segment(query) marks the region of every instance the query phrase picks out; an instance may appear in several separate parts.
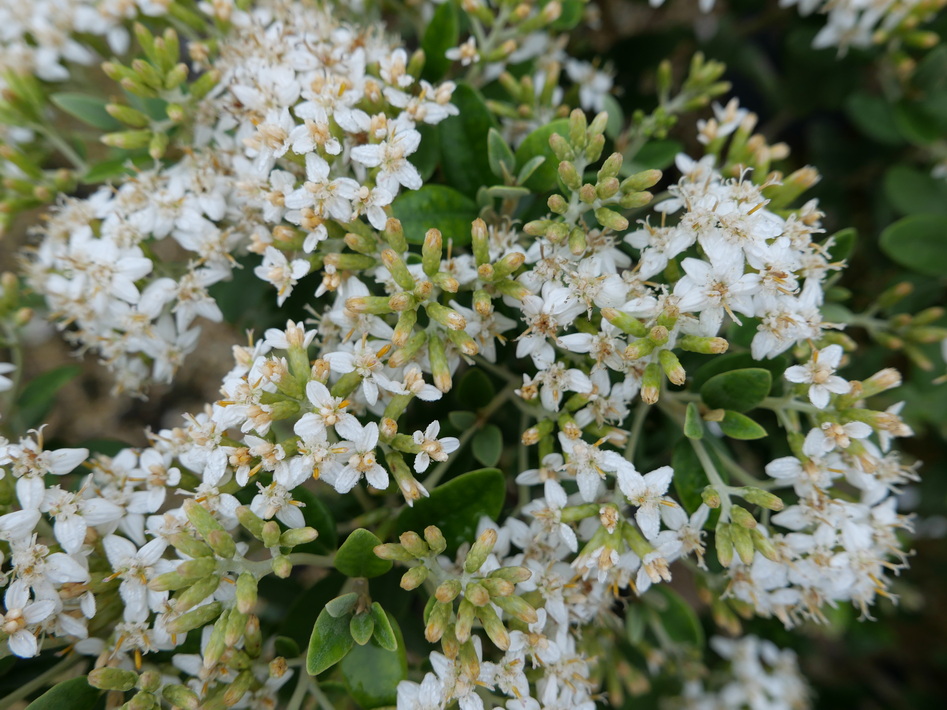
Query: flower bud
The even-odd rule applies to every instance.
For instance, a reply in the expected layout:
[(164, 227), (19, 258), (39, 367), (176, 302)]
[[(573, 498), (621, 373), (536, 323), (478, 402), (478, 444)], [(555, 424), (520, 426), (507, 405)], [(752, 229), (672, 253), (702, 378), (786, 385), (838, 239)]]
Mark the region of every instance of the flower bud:
[(203, 605), (195, 609), (173, 619), (166, 624), (167, 631), (171, 634), (183, 634), (193, 629), (202, 627), (207, 625), (214, 620), (220, 615), (223, 608), (221, 602), (215, 601), (208, 604)]
[(87, 679), (90, 686), (103, 690), (112, 690), (126, 692), (134, 688), (138, 681), (138, 674), (132, 671), (109, 667), (102, 667), (90, 670)]
[(476, 615), (476, 608), (468, 599), (464, 598), (460, 602), (457, 613), (457, 619), (454, 628), (454, 632), (456, 637), (459, 642), (464, 643), (470, 638), (472, 626)]
[(756, 487), (747, 486), (742, 490), (741, 495), (747, 502), (766, 508), (773, 511), (778, 511), (784, 509), (784, 503), (782, 499), (776, 495), (772, 493)]
[(476, 572), (483, 565), (496, 543), (498, 538), (497, 531), (492, 528), (488, 528), (483, 532), (473, 544), (466, 557), (464, 563), (464, 570), (469, 574)]
[(438, 555), (444, 552), (447, 546), (446, 540), (439, 528), (435, 526), (428, 526), (424, 531), (424, 536), (426, 541), (431, 548), (433, 554)]

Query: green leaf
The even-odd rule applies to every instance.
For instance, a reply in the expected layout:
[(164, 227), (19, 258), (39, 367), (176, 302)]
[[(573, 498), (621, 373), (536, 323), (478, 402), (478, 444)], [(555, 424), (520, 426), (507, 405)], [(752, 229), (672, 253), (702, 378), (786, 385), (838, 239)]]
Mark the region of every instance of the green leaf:
[(471, 368), (461, 377), (456, 390), (456, 400), (460, 405), (468, 408), (475, 409), (485, 406), (491, 402), (495, 395), (495, 389), (493, 383), (483, 370), (478, 368)]
[(50, 98), (51, 102), (61, 110), (87, 124), (104, 131), (115, 131), (122, 130), (123, 124), (113, 117), (105, 110), (106, 100), (95, 96), (71, 92), (54, 93)]
[(496, 425), (490, 424), (476, 434), (473, 438), (471, 445), (472, 452), (477, 460), (485, 466), (495, 466), (499, 460), (502, 452), (503, 444), (503, 439), (501, 430)]
[(436, 228), (441, 231), (445, 244), (449, 238), (457, 246), (469, 245), (471, 238), (471, 223), (479, 216), (476, 202), (452, 188), (441, 185), (428, 184), (416, 191), (407, 191), (401, 194), (392, 205), (394, 216), (401, 221), (407, 242), (417, 244), (423, 243), (427, 229)]
[(479, 520), (483, 515), (496, 520), (501, 512), (506, 495), (506, 481), (502, 472), (494, 468), (485, 468), (463, 474), (436, 487), (427, 498), (420, 499), (411, 507), (404, 508), (398, 518), (397, 525), (398, 532), (419, 531), (430, 525), (439, 526), (448, 543), (448, 554), (453, 555), (461, 544), (474, 538)]
[(379, 576), (389, 571), (392, 566), (392, 561), (379, 559), (374, 553), (374, 548), (381, 544), (381, 540), (368, 530), (360, 528), (351, 533), (339, 549), (335, 557), (334, 563), (337, 570), (348, 577), (365, 577), (369, 578)]
[(701, 439), (703, 435), (703, 424), (696, 403), (690, 402), (686, 407), (684, 427), (683, 428), (684, 433), (687, 438), (697, 440)]
[(371, 614), (366, 611), (360, 614), (356, 614), (351, 617), (349, 627), (351, 636), (359, 646), (364, 646), (372, 637), (374, 630), (374, 620)]
[(389, 618), (389, 624), (393, 630), (397, 645), (394, 651), (380, 647), (374, 640), (366, 645), (354, 647), (341, 663), (340, 668), (343, 680), (352, 698), (360, 707), (368, 709), (394, 705), (396, 701), (398, 683), (407, 678), (407, 664), (403, 639), (394, 619)]
[(614, 96), (610, 94), (606, 94), (604, 98), (604, 109), (608, 114), (608, 121), (606, 125), (605, 132), (606, 137), (613, 141), (619, 136), (624, 126), (625, 119), (623, 111), (620, 104)]
[(487, 140), (489, 129), (497, 124), (479, 92), (468, 84), (459, 83), (452, 96), (451, 102), (459, 109), (459, 115), (450, 117), (439, 124), (441, 140), (441, 163), (446, 182), (452, 187), (471, 198), (475, 197), (479, 187), (493, 183), (493, 176), (488, 159)]
[(286, 636), (276, 636), (274, 644), (274, 649), (277, 655), (288, 659), (292, 659), (298, 657), (300, 653), (300, 648), (295, 640)]
[(765, 368), (744, 368), (723, 373), (710, 378), (700, 389), (702, 399), (710, 407), (716, 409), (726, 409), (743, 412), (753, 409), (768, 395), (772, 384), (772, 374)]
[(81, 367), (77, 365), (64, 365), (45, 372), (30, 381), (23, 389), (20, 395), (18, 404), (21, 417), (26, 429), (38, 426), (45, 418), (54, 403), (59, 391), (81, 373)]
[(472, 412), (462, 411), (453, 411), (448, 414), (448, 420), (451, 424), (453, 426), (460, 431), (464, 431), (474, 426), (477, 420), (476, 414)]
[(849, 118), (861, 132), (870, 138), (880, 143), (891, 145), (896, 145), (903, 142), (891, 104), (882, 97), (872, 95), (866, 92), (857, 92), (850, 95), (845, 103), (846, 112)]
[(55, 685), (27, 706), (26, 710), (62, 710), (66, 708), (70, 710), (92, 710), (97, 704), (102, 691), (90, 686), (84, 676), (80, 676)]
[(829, 249), (829, 256), (832, 261), (840, 261), (847, 258), (853, 253), (857, 239), (857, 231), (853, 226), (839, 231), (832, 235), (833, 244)]
[(881, 234), (880, 245), (882, 251), (898, 264), (919, 273), (931, 276), (943, 276), (947, 271), (947, 215), (919, 214), (905, 217), (886, 228)]
[(452, 0), (448, 0), (439, 6), (433, 15), (425, 31), (421, 42), (421, 46), (425, 54), (425, 63), (422, 72), (422, 78), (431, 82), (439, 81), (447, 72), (453, 62), (445, 56), (447, 50), (459, 44), (459, 18), (456, 6)]
[(506, 174), (513, 175), (516, 167), (516, 160), (512, 150), (497, 129), (491, 127), (488, 133), (488, 157), (490, 166), (493, 173), (499, 178), (503, 179)]
[[(693, 513), (702, 503), (701, 493), (710, 483), (702, 465), (689, 441), (685, 439), (679, 439), (673, 447), (671, 465), (674, 471), (673, 482), (678, 498), (685, 509), (689, 514)], [(726, 484), (729, 480), (728, 473), (712, 447), (705, 445), (706, 450), (719, 476)], [(707, 524), (711, 526), (716, 520), (718, 512), (712, 510)]]
[(725, 435), (731, 438), (743, 440), (752, 440), (766, 437), (768, 432), (759, 424), (745, 415), (734, 411), (726, 411), (723, 419), (720, 423), (721, 429)]
[(378, 602), (372, 602), (371, 612), (374, 623), (374, 628), (373, 637), (380, 647), (390, 651), (395, 651), (398, 647), (398, 642), (387, 614)]
[(894, 105), (894, 119), (900, 133), (908, 141), (917, 145), (926, 145), (942, 137), (941, 127), (935, 117), (931, 115), (927, 108), (918, 103), (902, 100)]
[(923, 172), (905, 165), (895, 165), (886, 172), (884, 180), (885, 194), (894, 207), (902, 214), (925, 213), (947, 213), (947, 182), (934, 178), (927, 172)]
[(318, 618), (313, 629), (309, 644), (306, 662), (307, 673), (314, 676), (319, 674), (342, 660), (355, 644), (350, 632), (348, 615), (336, 619), (323, 609)]
[(731, 353), (715, 356), (697, 370), (694, 374), (691, 384), (693, 390), (698, 391), (712, 377), (718, 374), (744, 368), (763, 368), (768, 370), (772, 377), (772, 386), (770, 394), (777, 395), (781, 392), (781, 385), (785, 369), (791, 364), (786, 356), (781, 355), (771, 359), (759, 360), (753, 360), (751, 353)]
[(688, 603), (682, 596), (665, 585), (657, 585), (648, 590), (647, 597), (652, 609), (656, 614), (668, 637), (677, 644), (684, 644), (703, 649), (704, 645), (704, 632), (697, 615), (692, 604)]
[(293, 490), (295, 498), (304, 505), (301, 510), (307, 525), (318, 531), (318, 537), (314, 541), (295, 547), (295, 552), (306, 552), (316, 554), (327, 554), (332, 552), (337, 548), (338, 538), (335, 521), (327, 505), (314, 493), (304, 487), (300, 486)]
[(569, 135), (569, 120), (564, 118), (555, 120), (531, 132), (523, 141), (517, 149), (515, 155), (518, 169), (522, 171), (528, 163), (538, 157), (546, 158), (525, 181), (519, 181), (525, 186), (536, 193), (544, 193), (554, 189), (557, 184), (559, 162), (549, 144), (549, 138), (555, 132), (567, 139)]

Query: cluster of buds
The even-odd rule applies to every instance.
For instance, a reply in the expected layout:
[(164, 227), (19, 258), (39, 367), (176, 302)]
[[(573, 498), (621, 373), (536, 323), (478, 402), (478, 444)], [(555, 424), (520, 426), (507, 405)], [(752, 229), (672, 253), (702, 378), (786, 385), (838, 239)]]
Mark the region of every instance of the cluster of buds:
[[(382, 559), (393, 560), (412, 565), (401, 579), (401, 587), (407, 590), (414, 589), (427, 582), (435, 591), (425, 610), (425, 638), (432, 643), (440, 642), (447, 658), (477, 658), (471, 638), (473, 625), (478, 622), (492, 642), (501, 650), (509, 649), (510, 639), (506, 624), (530, 624), (538, 620), (536, 610), (527, 600), (515, 593), (516, 585), (529, 579), (532, 572), (523, 566), (501, 567), (488, 572), (482, 570), (497, 541), (497, 531), (491, 528), (483, 532), (466, 553), (459, 573), (446, 569), (436, 557), (446, 550), (447, 542), (438, 527), (430, 526), (424, 530), (423, 537), (411, 531), (401, 534), (399, 543), (384, 544), (375, 548), (375, 554)], [(505, 624), (492, 605), (500, 608), (509, 617)]]
[(127, 150), (147, 148), (150, 156), (156, 160), (163, 157), (168, 147), (170, 132), (185, 122), (190, 113), (188, 107), (208, 94), (219, 79), (219, 73), (212, 69), (188, 84), (189, 70), (187, 63), (179, 61), (181, 50), (177, 33), (169, 27), (162, 36), (156, 37), (140, 23), (135, 23), (134, 34), (145, 57), (134, 59), (127, 67), (116, 60), (104, 63), (102, 68), (108, 77), (117, 82), (130, 94), (143, 99), (160, 99), (164, 101), (163, 116), (156, 116), (127, 104), (109, 103), (105, 110), (115, 119), (128, 126), (130, 130), (105, 134), (101, 140), (107, 145)]
[(555, 244), (567, 244), (573, 254), (580, 255), (586, 252), (589, 228), (583, 217), (590, 211), (601, 228), (617, 231), (627, 230), (629, 220), (614, 208), (626, 211), (646, 206), (654, 196), (646, 190), (658, 182), (663, 174), (657, 170), (648, 170), (620, 179), (623, 161), (621, 153), (612, 153), (604, 162), (595, 175), (595, 182), (585, 182), (585, 169), (600, 159), (605, 143), (604, 131), (608, 120), (607, 113), (600, 113), (589, 124), (583, 111), (577, 109), (570, 114), (568, 138), (556, 133), (550, 135), (550, 145), (559, 161), (558, 174), (563, 192), (551, 195), (547, 203), (549, 208), (558, 218), (534, 220), (524, 225), (524, 232), (534, 236), (544, 236)]

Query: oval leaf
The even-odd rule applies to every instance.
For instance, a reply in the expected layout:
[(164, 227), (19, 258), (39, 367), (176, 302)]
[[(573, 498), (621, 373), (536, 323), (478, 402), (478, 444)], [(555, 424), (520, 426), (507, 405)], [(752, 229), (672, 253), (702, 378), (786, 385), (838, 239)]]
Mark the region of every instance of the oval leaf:
[(471, 447), (475, 458), (481, 463), (486, 466), (493, 466), (499, 461), (503, 445), (503, 439), (501, 430), (495, 425), (490, 424), (476, 434), (473, 439)]
[(440, 185), (426, 185), (419, 190), (405, 192), (396, 199), (392, 206), (394, 216), (401, 221), (407, 241), (416, 244), (423, 244), (425, 233), (432, 228), (440, 229), (445, 242), (449, 239), (459, 246), (469, 244), (471, 239), (471, 223), (479, 216), (476, 202), (452, 188)]
[(750, 440), (762, 438), (767, 435), (766, 430), (759, 424), (745, 415), (734, 411), (726, 411), (723, 419), (720, 423), (720, 428), (726, 436), (736, 439), (746, 440)]
[(374, 548), (381, 544), (381, 540), (368, 530), (360, 528), (351, 533), (337, 552), (334, 562), (336, 569), (348, 577), (374, 577), (382, 575), (391, 569), (392, 561), (379, 559), (374, 553)]
[(306, 665), (307, 672), (314, 677), (342, 660), (355, 644), (349, 629), (349, 617), (334, 618), (324, 608), (316, 622), (310, 640), (307, 654)]
[(743, 412), (754, 408), (768, 395), (772, 384), (772, 374), (765, 368), (745, 368), (722, 373), (710, 378), (700, 389), (701, 397), (708, 406), (714, 409), (726, 409)]
[(343, 680), (352, 698), (363, 708), (375, 708), (395, 705), (397, 698), (397, 684), (407, 677), (407, 666), (404, 643), (400, 631), (392, 618), (388, 621), (392, 627), (397, 640), (396, 651), (387, 650), (377, 645), (374, 640), (363, 646), (355, 646), (341, 663), (340, 668)]
[(90, 710), (96, 706), (102, 691), (90, 686), (85, 677), (78, 677), (57, 684), (27, 706), (27, 710), (61, 710), (65, 708), (72, 710)]
[(522, 184), (534, 192), (545, 193), (555, 188), (557, 184), (559, 162), (549, 144), (549, 137), (555, 132), (567, 139), (569, 134), (569, 120), (564, 118), (554, 121), (533, 131), (525, 138), (516, 151), (515, 156), (518, 169), (522, 170), (525, 165), (536, 158), (541, 157), (546, 158)]
[[(487, 138), (489, 129), (497, 126), (479, 91), (466, 84), (459, 83), (452, 96), (451, 102), (459, 109), (459, 115), (450, 117), (439, 124), (441, 143), (442, 168), (447, 184), (473, 199), (481, 186), (491, 184), (494, 180), (488, 159)], [(469, 240), (469, 223), (467, 235)]]
[(906, 217), (885, 228), (880, 237), (880, 248), (895, 262), (916, 272), (930, 276), (942, 276), (947, 270), (947, 215), (927, 214), (919, 214)]
[(461, 544), (474, 538), (479, 520), (483, 515), (496, 520), (502, 509), (506, 494), (506, 482), (502, 472), (494, 468), (486, 468), (469, 472), (440, 485), (432, 491), (430, 496), (417, 501), (413, 507), (404, 508), (397, 519), (398, 532), (419, 531), (432, 524), (440, 528), (448, 543), (448, 554), (453, 555)]

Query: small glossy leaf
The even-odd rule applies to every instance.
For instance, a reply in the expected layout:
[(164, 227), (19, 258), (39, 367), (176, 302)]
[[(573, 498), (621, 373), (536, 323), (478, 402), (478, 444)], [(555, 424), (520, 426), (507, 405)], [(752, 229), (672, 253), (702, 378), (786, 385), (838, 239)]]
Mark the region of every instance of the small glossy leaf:
[(735, 439), (748, 440), (763, 438), (767, 435), (766, 430), (759, 424), (745, 415), (735, 411), (725, 411), (724, 419), (720, 423), (720, 427), (725, 435)]
[(309, 674), (315, 676), (341, 661), (352, 648), (354, 644), (349, 628), (349, 616), (338, 618), (333, 617), (324, 609), (318, 617), (311, 636), (306, 661), (306, 669)]
[(690, 402), (686, 407), (684, 427), (683, 428), (684, 433), (687, 438), (698, 440), (702, 438), (703, 434), (703, 424), (696, 403)]
[(392, 205), (394, 216), (401, 221), (407, 241), (416, 244), (422, 244), (427, 230), (435, 228), (440, 229), (445, 243), (449, 239), (459, 246), (469, 244), (471, 237), (471, 223), (479, 216), (476, 202), (450, 187), (430, 184), (416, 191), (407, 191), (401, 194)]
[(277, 655), (289, 659), (295, 658), (299, 656), (300, 652), (299, 646), (295, 640), (286, 636), (276, 636), (274, 644), (274, 649)]
[(906, 217), (889, 226), (882, 233), (880, 239), (881, 249), (895, 262), (916, 272), (930, 276), (941, 276), (947, 272), (947, 215), (919, 214)]
[(333, 552), (337, 546), (338, 538), (335, 521), (327, 505), (312, 491), (301, 486), (294, 489), (294, 497), (305, 506), (301, 510), (307, 525), (318, 531), (318, 537), (314, 541), (295, 547), (295, 552), (308, 552), (316, 554), (325, 554)]
[(448, 543), (448, 554), (453, 555), (461, 544), (473, 540), (479, 520), (483, 515), (496, 520), (502, 509), (506, 494), (506, 480), (500, 470), (493, 468), (485, 468), (463, 474), (436, 487), (428, 497), (416, 501), (414, 506), (403, 508), (397, 520), (398, 532), (421, 531), (430, 524), (440, 528)]
[(425, 62), (421, 77), (428, 81), (433, 82), (440, 80), (450, 68), (452, 61), (445, 56), (447, 50), (458, 45), (459, 41), (459, 20), (458, 13), (455, 3), (450, 0), (438, 6), (427, 26), (421, 41), (421, 46), (425, 54)]
[(499, 460), (502, 452), (503, 442), (502, 432), (496, 425), (490, 424), (476, 434), (473, 438), (471, 445), (472, 452), (477, 461), (486, 466), (494, 466)]
[(337, 597), (326, 604), (325, 609), (329, 614), (335, 618), (340, 618), (349, 614), (352, 612), (358, 599), (358, 595), (355, 591)]
[(947, 213), (947, 182), (933, 177), (927, 172), (923, 172), (905, 165), (895, 165), (885, 173), (884, 186), (886, 197), (900, 213), (907, 215), (915, 213)]
[(55, 685), (27, 706), (26, 710), (62, 710), (68, 708), (68, 710), (92, 710), (97, 704), (102, 691), (89, 685), (85, 677), (81, 676)]
[(652, 587), (647, 593), (653, 610), (667, 635), (673, 642), (704, 648), (704, 632), (693, 606), (677, 593), (665, 585), (658, 585)]
[(512, 150), (498, 130), (494, 128), (490, 128), (488, 135), (488, 153), (489, 163), (492, 171), (497, 177), (502, 179), (505, 177), (504, 170), (505, 169), (506, 174), (513, 175), (516, 165), (516, 160)]
[(495, 395), (495, 387), (487, 374), (478, 368), (471, 368), (462, 375), (456, 389), (456, 399), (459, 404), (467, 408), (475, 409), (485, 406), (491, 402)]
[(701, 397), (708, 406), (714, 409), (728, 409), (740, 412), (748, 411), (758, 405), (769, 393), (772, 382), (772, 374), (765, 368), (745, 368), (722, 373), (711, 378), (700, 388)]
[(451, 424), (453, 426), (460, 431), (464, 431), (474, 426), (477, 420), (476, 414), (472, 412), (462, 411), (453, 411), (448, 414), (448, 420)]
[(374, 621), (374, 628), (373, 637), (380, 647), (390, 651), (395, 651), (398, 646), (397, 639), (387, 614), (378, 602), (373, 602), (371, 609), (372, 617)]
[[(482, 96), (476, 89), (465, 83), (458, 83), (450, 101), (459, 109), (459, 115), (450, 117), (439, 124), (441, 143), (441, 165), (447, 184), (472, 199), (481, 186), (490, 184), (494, 178), (490, 167), (487, 148), (487, 138), (490, 127), (496, 127), (496, 123)], [(467, 235), (469, 240), (469, 223)]]
[(27, 429), (38, 425), (45, 419), (55, 401), (59, 391), (81, 373), (81, 367), (77, 365), (64, 365), (43, 373), (33, 379), (22, 389), (19, 399), (20, 416)]
[(51, 95), (50, 101), (61, 110), (86, 124), (104, 131), (117, 131), (123, 129), (123, 124), (113, 117), (105, 110), (106, 100), (95, 96), (71, 92), (64, 92)]
[[(677, 496), (685, 510), (691, 515), (702, 503), (701, 491), (709, 484), (709, 480), (690, 442), (686, 439), (681, 439), (673, 446), (671, 465), (674, 471), (672, 480)], [(711, 449), (707, 449), (719, 473), (722, 467)]]
[(376, 577), (389, 571), (392, 566), (392, 561), (379, 559), (374, 553), (374, 548), (381, 544), (381, 540), (368, 530), (361, 528), (352, 532), (339, 549), (335, 557), (334, 563), (337, 570), (349, 577)]
[(556, 188), (558, 174), (557, 171), (559, 162), (549, 144), (550, 136), (555, 133), (567, 138), (569, 134), (569, 119), (557, 119), (531, 132), (523, 141), (517, 149), (515, 154), (517, 166), (521, 172), (530, 161), (538, 157), (545, 157), (544, 161), (536, 167), (528, 179), (519, 182), (531, 190), (538, 193), (544, 193)]
[(356, 614), (351, 617), (349, 627), (352, 638), (359, 646), (364, 646), (371, 639), (374, 629), (374, 620), (371, 614), (365, 612), (360, 614)]
[(388, 619), (396, 637), (396, 651), (391, 651), (380, 647), (374, 640), (362, 646), (355, 646), (343, 660), (340, 666), (342, 677), (352, 699), (363, 708), (375, 708), (395, 705), (397, 698), (397, 684), (407, 677), (407, 665), (404, 643), (399, 629), (393, 619)]

